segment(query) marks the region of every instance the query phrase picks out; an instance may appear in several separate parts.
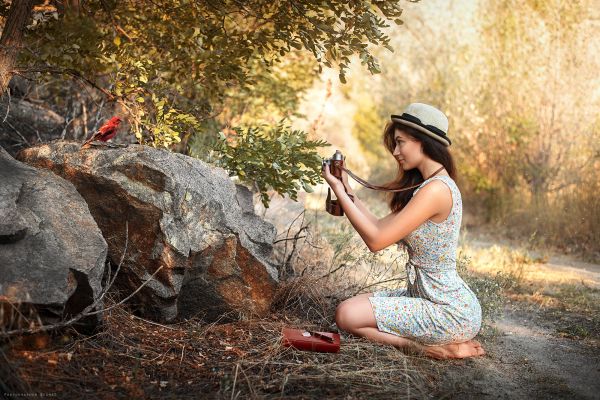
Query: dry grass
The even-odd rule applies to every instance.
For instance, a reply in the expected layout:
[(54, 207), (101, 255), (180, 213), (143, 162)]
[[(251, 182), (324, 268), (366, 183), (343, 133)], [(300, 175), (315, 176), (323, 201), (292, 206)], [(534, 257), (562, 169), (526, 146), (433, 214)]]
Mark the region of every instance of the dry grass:
[[(598, 194), (600, 187), (598, 179), (591, 178), (588, 181), (561, 191), (547, 194), (542, 202), (534, 202), (523, 189), (514, 188), (503, 194), (499, 193), (486, 203), (482, 204), (481, 195), (464, 193), (462, 198), (468, 201), (465, 207), (478, 216), (473, 223), (481, 227), (486, 226), (494, 230), (497, 234), (527, 242), (529, 247), (544, 251), (551, 250), (564, 254), (570, 254), (582, 260), (594, 263), (600, 263), (600, 223), (600, 198)], [(484, 217), (491, 221), (484, 221)]]
[[(398, 261), (383, 254), (373, 257), (357, 243), (342, 235), (331, 246), (305, 228), (306, 238), (295, 242), (297, 249), (280, 252), (282, 259), (288, 260), (293, 276), (282, 282), (274, 300), (270, 316), (266, 318), (243, 319), (233, 323), (206, 323), (197, 318), (166, 326), (142, 319), (129, 311), (126, 304), (113, 308), (103, 316), (104, 325), (90, 337), (80, 334), (72, 327), (60, 332), (17, 337), (3, 343), (0, 357), (6, 357), (2, 366), (2, 389), (7, 393), (56, 393), (59, 398), (226, 398), (338, 398), (351, 399), (368, 397), (378, 399), (424, 397), (431, 391), (436, 376), (432, 371), (433, 362), (418, 355), (406, 354), (391, 346), (385, 346), (343, 333), (341, 351), (336, 354), (304, 352), (281, 346), (281, 333), (283, 326), (317, 330), (337, 331), (334, 321), (335, 308), (340, 301), (353, 294), (392, 284), (403, 279), (398, 273)], [(112, 307), (116, 301), (109, 295), (105, 306)], [(371, 265), (369, 272), (364, 269), (365, 265)]]
[[(295, 241), (296, 250), (287, 249), (278, 253), (288, 262), (292, 276), (282, 283), (274, 300), (270, 317), (243, 319), (233, 323), (207, 323), (197, 318), (166, 326), (145, 320), (131, 313), (126, 304), (117, 306), (103, 316), (104, 325), (91, 336), (82, 335), (72, 328), (60, 332), (17, 337), (2, 344), (0, 356), (1, 389), (6, 393), (54, 393), (61, 398), (216, 398), (220, 399), (263, 398), (341, 398), (345, 399), (372, 398), (377, 399), (427, 397), (436, 391), (437, 382), (445, 364), (342, 333), (342, 348), (338, 354), (304, 352), (281, 346), (282, 327), (337, 331), (334, 321), (335, 308), (340, 301), (354, 294), (399, 285), (404, 278), (403, 258), (393, 249), (388, 252), (371, 253), (345, 229), (326, 231), (322, 225), (319, 233), (311, 227), (304, 229), (305, 237)], [(570, 316), (584, 310), (598, 310), (597, 292), (581, 291), (548, 278), (547, 284), (557, 292), (537, 291), (544, 275), (533, 267), (540, 260), (533, 260), (521, 252), (501, 248), (481, 251), (463, 247), (460, 255), (464, 276), (475, 289), (490, 321), (502, 300), (502, 295), (550, 310), (558, 310), (567, 303), (570, 308), (563, 310), (561, 316)], [(595, 331), (590, 326), (577, 323), (565, 326), (565, 334), (576, 335)], [(110, 307), (116, 302), (109, 296), (105, 304)]]
[[(59, 398), (199, 398), (252, 398), (395, 398), (422, 397), (430, 384), (416, 365), (430, 361), (407, 355), (390, 346), (378, 345), (359, 338), (344, 336), (341, 351), (336, 354), (303, 352), (280, 345), (282, 327), (325, 328), (311, 320), (331, 321), (330, 316), (323, 313), (334, 308), (320, 300), (313, 288), (295, 283), (283, 286), (271, 317), (224, 324), (207, 324), (194, 319), (173, 325), (165, 326), (142, 319), (130, 313), (124, 305), (116, 307), (104, 316), (104, 326), (94, 335), (84, 336), (71, 329), (58, 333), (16, 338), (3, 344), (3, 377), (4, 391), (8, 393), (56, 393)], [(297, 316), (299, 310), (310, 312), (305, 320)]]

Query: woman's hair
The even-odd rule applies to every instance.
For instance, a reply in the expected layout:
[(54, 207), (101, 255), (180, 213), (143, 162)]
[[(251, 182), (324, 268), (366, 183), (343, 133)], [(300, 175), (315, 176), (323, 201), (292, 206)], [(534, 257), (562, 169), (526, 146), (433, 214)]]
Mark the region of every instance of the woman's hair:
[[(406, 126), (396, 122), (390, 121), (385, 127), (383, 140), (386, 148), (392, 155), (396, 145), (395, 140), (395, 133), (397, 128), (420, 142), (421, 142), (423, 153), (433, 160), (442, 164), (452, 179), (456, 179), (456, 170), (454, 161), (447, 147), (447, 146), (414, 128)], [(398, 175), (394, 180), (384, 185), (385, 187), (397, 189), (411, 186), (419, 184), (423, 182), (424, 178), (418, 169), (414, 168), (405, 172), (398, 161)], [(396, 212), (402, 210), (410, 200), (416, 188), (400, 192), (390, 192), (389, 204), (391, 212)]]

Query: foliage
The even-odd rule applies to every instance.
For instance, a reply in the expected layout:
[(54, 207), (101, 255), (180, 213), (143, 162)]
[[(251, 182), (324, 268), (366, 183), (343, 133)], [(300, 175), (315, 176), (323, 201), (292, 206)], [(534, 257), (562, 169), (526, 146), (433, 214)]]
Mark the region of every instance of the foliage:
[(301, 189), (312, 193), (311, 185), (317, 184), (321, 175), (321, 159), (314, 149), (330, 144), (320, 140), (307, 140), (307, 133), (296, 130), (291, 130), (281, 122), (274, 127), (262, 126), (251, 126), (245, 129), (238, 127), (233, 128), (234, 134), (227, 137), (224, 132), (219, 133), (220, 139), (214, 151), (221, 154), (217, 164), (229, 171), (230, 176), (238, 175), (243, 182), (257, 188), (260, 192), (263, 205), (267, 208), (270, 200), (267, 191), (270, 186), (281, 195), (288, 194), (292, 200), (297, 200), (297, 191)]
[[(386, 17), (399, 23), (402, 10), (395, 1), (338, 2), (333, 0), (325, 2), (300, 1), (277, 3), (262, 1), (241, 2), (231, 1), (215, 3), (158, 0), (151, 2), (136, 1), (124, 2), (88, 1), (80, 13), (53, 14), (31, 27), (28, 37), (33, 49), (23, 61), (31, 66), (41, 62), (53, 67), (74, 68), (92, 80), (99, 71), (111, 73), (112, 94), (128, 105), (135, 104), (138, 93), (170, 94), (176, 102), (188, 103), (182, 109), (192, 109), (201, 121), (217, 109), (228, 88), (237, 87), (241, 90), (249, 90), (256, 84), (260, 74), (270, 72), (287, 54), (303, 49), (309, 50), (320, 66), (339, 67), (341, 80), (348, 67), (350, 55), (357, 53), (372, 73), (379, 72), (377, 62), (368, 49), (368, 43), (389, 47), (389, 39), (381, 29), (388, 27)], [(265, 70), (256, 70), (256, 64), (262, 64)], [(199, 108), (195, 100), (204, 100)]]
[(302, 117), (297, 111), (303, 93), (310, 89), (318, 75), (315, 61), (308, 52), (295, 50), (291, 52), (277, 64), (267, 69), (261, 61), (257, 59), (252, 60), (250, 68), (253, 72), (254, 85), (244, 87), (231, 87), (226, 90), (221, 114), (215, 119), (222, 125), (233, 125), (242, 124), (246, 125), (261, 122), (274, 125), (283, 118)]
[[(50, 73), (49, 80), (64, 79), (66, 74), (99, 89), (118, 105), (129, 121), (138, 142), (188, 152), (188, 142), (200, 145), (193, 153), (209, 152), (215, 126), (219, 129), (237, 125), (275, 124), (277, 120), (294, 115), (300, 94), (307, 89), (323, 66), (339, 69), (339, 78), (343, 83), (352, 55), (356, 54), (371, 73), (379, 73), (379, 65), (369, 45), (383, 46), (391, 51), (390, 40), (384, 31), (392, 20), (400, 25), (402, 8), (393, 0), (350, 2), (336, 0), (275, 2), (262, 0), (244, 1), (201, 2), (184, 0), (127, 1), (90, 0), (75, 6), (65, 5), (59, 10), (46, 5), (37, 7), (26, 35), (26, 50), (21, 56), (19, 70), (23, 73)], [(208, 137), (194, 139), (197, 134)]]
[[(484, 148), (495, 146), (481, 166), (484, 171), (502, 168), (503, 174), (496, 174), (496, 180), (506, 188), (522, 183), (535, 201), (542, 203), (554, 189), (562, 184), (561, 180), (579, 170), (594, 153), (593, 145), (588, 153), (578, 151), (573, 133), (591, 131), (593, 122), (586, 117), (595, 108), (592, 101), (594, 90), (588, 81), (596, 76), (593, 60), (596, 54), (587, 49), (582, 49), (581, 45), (591, 33), (586, 27), (587, 12), (584, 1), (562, 3), (505, 0), (490, 2), (482, 25), (481, 32), (486, 45), (482, 53), (482, 61), (489, 66), (480, 79), (494, 82), (493, 86), (482, 86), (482, 95), (478, 107), (484, 116), (484, 126), (477, 141)], [(515, 63), (515, 59), (528, 62)]]

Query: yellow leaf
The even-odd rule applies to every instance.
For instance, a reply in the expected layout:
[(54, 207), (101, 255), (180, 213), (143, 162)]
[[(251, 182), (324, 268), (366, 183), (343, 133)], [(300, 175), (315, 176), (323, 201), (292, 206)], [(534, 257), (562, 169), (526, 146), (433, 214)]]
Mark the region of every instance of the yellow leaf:
[(114, 44), (118, 47), (120, 46), (121, 42), (121, 40), (119, 36), (116, 36), (113, 40)]

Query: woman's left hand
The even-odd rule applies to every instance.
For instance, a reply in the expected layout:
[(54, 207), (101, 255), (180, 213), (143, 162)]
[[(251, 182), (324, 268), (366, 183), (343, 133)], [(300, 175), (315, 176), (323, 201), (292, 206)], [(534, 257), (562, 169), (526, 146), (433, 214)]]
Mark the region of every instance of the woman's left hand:
[(343, 191), (343, 185), (341, 180), (331, 174), (330, 170), (330, 166), (329, 164), (325, 164), (322, 169), (322, 175), (325, 179), (326, 181), (334, 191), (339, 190)]

